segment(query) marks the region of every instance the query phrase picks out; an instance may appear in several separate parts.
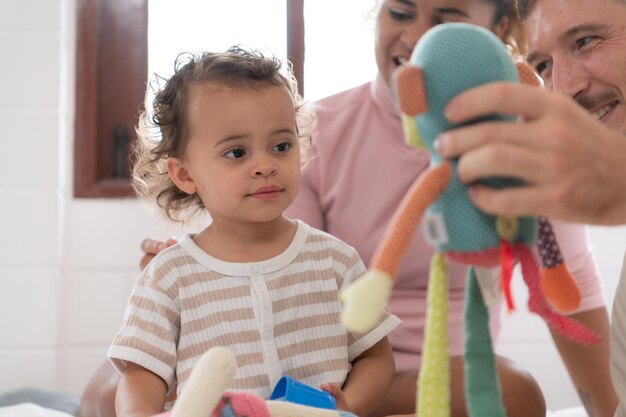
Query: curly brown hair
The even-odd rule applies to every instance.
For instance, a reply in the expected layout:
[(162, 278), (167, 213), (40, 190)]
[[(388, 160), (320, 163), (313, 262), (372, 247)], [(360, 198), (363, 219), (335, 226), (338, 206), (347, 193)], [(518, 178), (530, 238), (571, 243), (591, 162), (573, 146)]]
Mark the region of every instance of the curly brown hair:
[(215, 53), (207, 52), (196, 54), (185, 53), (178, 56), (175, 63), (175, 71), (173, 76), (167, 80), (157, 76), (157, 81), (164, 82), (163, 88), (157, 88), (151, 111), (141, 112), (137, 129), (137, 139), (133, 148), (135, 161), (132, 173), (132, 184), (137, 194), (144, 199), (155, 201), (167, 217), (175, 221), (183, 221), (183, 213), (190, 209), (197, 212), (205, 207), (197, 194), (189, 195), (178, 188), (172, 181), (167, 173), (166, 162), (168, 158), (182, 156), (188, 140), (185, 127), (187, 99), (190, 87), (195, 84), (210, 81), (233, 87), (259, 89), (268, 86), (284, 86), (289, 92), (295, 109), (297, 130), (300, 143), (302, 161), (306, 162), (311, 149), (312, 133), (315, 117), (311, 109), (305, 106), (302, 98), (298, 92), (297, 83), (289, 62), (285, 72), (281, 61), (276, 57), (265, 55), (260, 51), (234, 46), (224, 52)]

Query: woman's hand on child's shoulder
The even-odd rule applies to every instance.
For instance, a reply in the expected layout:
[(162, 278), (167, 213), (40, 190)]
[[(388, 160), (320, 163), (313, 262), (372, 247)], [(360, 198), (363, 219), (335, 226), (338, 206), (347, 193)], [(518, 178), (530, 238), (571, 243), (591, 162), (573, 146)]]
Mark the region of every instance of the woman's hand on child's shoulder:
[(145, 268), (156, 255), (163, 250), (178, 242), (175, 238), (171, 237), (165, 241), (162, 241), (149, 238), (144, 239), (141, 244), (141, 248), (143, 255), (139, 263), (141, 271)]

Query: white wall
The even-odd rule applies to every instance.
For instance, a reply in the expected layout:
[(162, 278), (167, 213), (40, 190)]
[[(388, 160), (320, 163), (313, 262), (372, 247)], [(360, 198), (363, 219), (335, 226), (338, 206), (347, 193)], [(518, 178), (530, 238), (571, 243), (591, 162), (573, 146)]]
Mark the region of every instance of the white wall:
[[(0, 89), (2, 93), (0, 116), (0, 187), (2, 198), (0, 206), (0, 289), (0, 385), (6, 389), (15, 381), (55, 387), (57, 366), (56, 360), (58, 291), (62, 276), (58, 247), (60, 234), (58, 218), (59, 210), (59, 49), (59, 1), (40, 0), (35, 2), (4, 1), (0, 3), (0, 60), (1, 64)], [(33, 376), (23, 372), (26, 365), (39, 371)]]
[(151, 216), (135, 199), (74, 200), (71, 191), (72, 162), (75, 31), (75, 2), (71, 0), (0, 0), (0, 156), (0, 231), (0, 391), (25, 386), (65, 390), (79, 393), (89, 376), (105, 357), (106, 348), (118, 326), (131, 285), (137, 274), (140, 255), (139, 244), (144, 236), (165, 236), (180, 231), (172, 226), (160, 225), (158, 216)]
[[(80, 393), (88, 378), (105, 356), (106, 348), (118, 326), (131, 285), (136, 276), (140, 242), (144, 236), (166, 236), (179, 230), (161, 223), (134, 200), (74, 200), (71, 195), (71, 179), (74, 66), (74, 20), (75, 4), (73, 0), (0, 0), (0, 156), (0, 289), (0, 391), (29, 386)], [(576, 396), (542, 324), (529, 316), (520, 313), (506, 321), (498, 350), (519, 360), (536, 375), (547, 394), (550, 408), (579, 404)], [(593, 228), (591, 234), (605, 278), (609, 301), (616, 284), (626, 240), (625, 229)]]

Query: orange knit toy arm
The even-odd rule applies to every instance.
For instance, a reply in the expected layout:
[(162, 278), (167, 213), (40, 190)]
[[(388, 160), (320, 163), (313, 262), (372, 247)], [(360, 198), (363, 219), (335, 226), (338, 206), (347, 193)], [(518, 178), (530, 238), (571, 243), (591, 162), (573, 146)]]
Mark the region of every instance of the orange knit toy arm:
[(379, 245), (369, 269), (367, 273), (339, 293), (342, 304), (341, 322), (348, 330), (358, 332), (365, 332), (373, 327), (386, 305), (393, 286), (396, 270), (402, 257), (406, 251), (418, 223), (427, 207), (438, 197), (448, 184), (451, 176), (451, 167), (448, 161), (436, 167), (427, 170), (415, 181), (395, 213), (384, 238)]
[(384, 237), (377, 249), (370, 265), (370, 269), (384, 271), (391, 277), (395, 277), (397, 268), (411, 241), (414, 231), (421, 219), (425, 210), (443, 191), (447, 186), (450, 180), (452, 170), (449, 162), (445, 162), (424, 172), (414, 183), (397, 209)]

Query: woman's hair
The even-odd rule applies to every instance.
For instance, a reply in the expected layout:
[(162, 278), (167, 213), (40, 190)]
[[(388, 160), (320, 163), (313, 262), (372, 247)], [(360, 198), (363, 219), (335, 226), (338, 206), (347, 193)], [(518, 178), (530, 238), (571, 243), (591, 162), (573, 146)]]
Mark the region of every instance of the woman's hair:
[(495, 12), (493, 22), (494, 25), (499, 23), (503, 18), (508, 17), (508, 25), (503, 37), (503, 41), (511, 53), (516, 58), (525, 58), (527, 51), (526, 39), (523, 25), (517, 13), (517, 6), (518, 0), (487, 0), (495, 6)]
[[(166, 81), (162, 88), (158, 88), (152, 104), (152, 111), (141, 112), (136, 132), (138, 136), (134, 146), (134, 166), (132, 172), (132, 183), (136, 193), (141, 197), (156, 202), (170, 220), (183, 221), (182, 213), (190, 209), (196, 212), (205, 207), (197, 194), (190, 195), (180, 190), (172, 181), (167, 173), (166, 162), (168, 158), (182, 156), (188, 141), (186, 125), (186, 114), (190, 87), (208, 81), (239, 88), (259, 89), (270, 86), (285, 87), (291, 97), (295, 109), (297, 130), (301, 148), (301, 158), (305, 163), (310, 151), (315, 117), (312, 111), (305, 106), (302, 98), (298, 93), (297, 82), (288, 63), (286, 72), (281, 71), (282, 65), (280, 60), (272, 56), (266, 56), (260, 51), (235, 46), (222, 53), (181, 54), (176, 58), (174, 75)], [(157, 81), (165, 81), (157, 76)]]
[(526, 19), (535, 2), (534, 0), (516, 0), (515, 5), (519, 18), (523, 21)]

